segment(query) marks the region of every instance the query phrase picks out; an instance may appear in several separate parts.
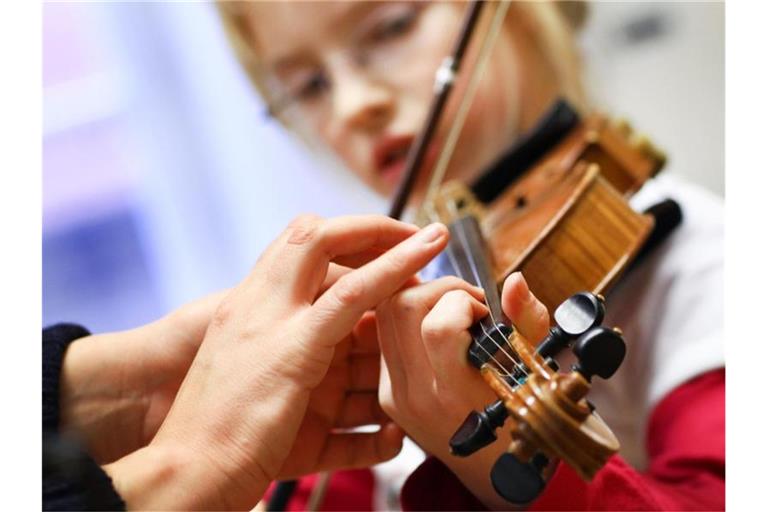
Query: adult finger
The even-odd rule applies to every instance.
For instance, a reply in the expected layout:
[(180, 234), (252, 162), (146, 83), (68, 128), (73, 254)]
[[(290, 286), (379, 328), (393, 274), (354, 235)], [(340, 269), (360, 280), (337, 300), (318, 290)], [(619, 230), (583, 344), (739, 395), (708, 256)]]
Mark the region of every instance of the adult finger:
[(404, 435), (403, 430), (393, 423), (387, 423), (376, 433), (349, 433), (333, 434), (329, 436), (320, 457), (317, 471), (340, 469), (347, 469), (372, 466), (390, 459), (397, 455), (401, 449)]
[(377, 330), (377, 318), (374, 311), (369, 311), (364, 313), (361, 318), (354, 327), (352, 331), (350, 353), (354, 355), (379, 355), (380, 353)]
[(524, 278), (520, 272), (515, 272), (505, 280), (502, 292), (502, 308), (513, 324), (519, 331), (521, 335), (534, 345), (543, 339), (547, 334), (550, 323), (549, 314), (546, 307), (531, 292)]
[(396, 245), (417, 231), (417, 227), (387, 217), (375, 215), (339, 217), (325, 220), (315, 216), (305, 215), (294, 220), (285, 231), (265, 252), (260, 263), (261, 267), (257, 275), (265, 268), (271, 275), (280, 279), (276, 292), (284, 291), (297, 299), (309, 302), (313, 300), (326, 275), (328, 263), (339, 257), (344, 257), (361, 253), (369, 253), (371, 257)]
[(314, 303), (309, 320), (312, 328), (324, 334), (316, 338), (322, 346), (333, 346), (348, 333), (365, 311), (371, 309), (402, 287), (405, 282), (428, 263), (446, 246), (448, 238), (448, 230), (443, 224), (432, 224), (402, 242), (378, 258), (343, 276)]
[[(353, 270), (352, 268), (332, 262), (329, 265), (327, 274), (317, 294), (318, 297), (334, 284), (340, 278)], [(414, 275), (409, 278), (400, 288), (403, 289), (417, 285), (420, 283), (418, 276)]]
[(335, 283), (339, 279), (344, 275), (352, 271), (352, 268), (342, 265), (334, 263), (330, 263), (322, 284), (318, 292), (318, 296), (323, 293)]
[[(194, 356), (203, 340), (207, 329), (216, 310), (223, 299), (232, 291), (227, 289), (209, 295), (186, 304), (158, 320), (145, 326), (129, 332), (138, 334), (134, 339), (141, 340), (154, 339), (160, 342), (151, 345), (153, 350), (157, 349), (162, 351), (171, 350), (177, 352), (182, 349), (189, 351), (190, 356)], [(170, 341), (178, 341), (181, 343), (174, 343)]]
[(349, 361), (349, 378), (348, 391), (373, 391), (377, 389), (380, 369), (380, 357), (377, 355), (365, 355), (361, 356), (351, 357)]
[(382, 409), (379, 403), (377, 393), (372, 393), (351, 393), (346, 396), (341, 410), (334, 426), (341, 428), (352, 428), (366, 425), (381, 424), (389, 419)]
[(397, 326), (394, 316), (384, 308), (377, 308), (376, 315), (377, 330), (381, 356), (379, 391), (380, 402), (384, 405), (391, 406), (402, 401), (407, 393), (408, 383), (408, 376), (405, 371), (401, 355), (398, 350), (396, 341), (397, 331)]

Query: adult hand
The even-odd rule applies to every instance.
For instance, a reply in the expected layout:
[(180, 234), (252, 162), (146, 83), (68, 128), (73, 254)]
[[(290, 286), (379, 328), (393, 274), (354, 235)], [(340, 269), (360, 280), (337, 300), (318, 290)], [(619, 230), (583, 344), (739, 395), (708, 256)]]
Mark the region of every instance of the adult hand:
[[(351, 403), (346, 394), (356, 373), (365, 376), (361, 369), (369, 362), (372, 329), (369, 321), (360, 318), (402, 286), (446, 246), (448, 234), (444, 225), (432, 225), (418, 232), (410, 225), (379, 216), (321, 219), (309, 216), (298, 219), (266, 250), (246, 280), (222, 300), (166, 419), (150, 444), (106, 467), (116, 486), (131, 508), (232, 508), (253, 507), (274, 478), (330, 468), (372, 464), (396, 455), (403, 437), (398, 428), (389, 425), (374, 433), (337, 432), (343, 428), (381, 418), (366, 402)], [(364, 391), (372, 385), (361, 376), (356, 384)], [(351, 370), (355, 356), (361, 360), (355, 371)]]
[[(455, 457), (449, 453), (449, 438), (471, 410), (479, 410), (497, 398), (484, 381), (477, 370), (468, 363), (467, 352), (471, 339), (468, 328), (488, 314), (482, 291), (455, 277), (447, 277), (405, 289), (384, 302), (376, 310), (383, 361), (379, 390), (382, 408), (394, 420), (427, 452), (441, 459), (484, 504), (492, 508), (510, 507), (492, 489), (488, 475), (493, 464), (510, 443), (502, 438), (468, 458)], [(521, 274), (515, 273), (505, 281), (502, 293), (502, 307), (521, 335), (535, 342), (546, 335), (549, 324), (549, 315), (544, 305), (533, 296)]]
[(219, 292), (186, 305), (153, 323), (127, 331), (89, 336), (75, 341), (68, 348), (63, 359), (60, 383), (60, 428), (76, 434), (87, 448), (90, 455), (100, 464), (109, 463), (148, 444), (160, 427), (195, 356), (215, 310), (226, 292)]

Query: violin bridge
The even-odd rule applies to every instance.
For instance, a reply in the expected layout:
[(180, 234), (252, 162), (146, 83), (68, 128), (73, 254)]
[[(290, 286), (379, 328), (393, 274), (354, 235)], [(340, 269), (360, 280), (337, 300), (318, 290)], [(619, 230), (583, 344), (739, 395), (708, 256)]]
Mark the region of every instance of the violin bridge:
[(468, 215), (475, 216), (481, 221), (485, 215), (485, 208), (472, 192), (469, 187), (457, 181), (450, 181), (445, 183), (424, 201), (416, 216), (416, 223), (423, 226), (432, 222), (441, 222), (447, 225), (456, 220)]

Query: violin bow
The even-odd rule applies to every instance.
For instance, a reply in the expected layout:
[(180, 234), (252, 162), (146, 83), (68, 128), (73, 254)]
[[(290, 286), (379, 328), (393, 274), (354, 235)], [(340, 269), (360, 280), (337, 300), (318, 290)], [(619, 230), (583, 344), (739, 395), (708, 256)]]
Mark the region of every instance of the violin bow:
[(466, 50), (475, 28), (485, 0), (473, 0), (465, 16), (458, 39), (455, 43), (451, 55), (445, 58), (436, 72), (434, 88), (435, 94), (425, 123), (415, 143), (410, 146), (406, 159), (405, 171), (389, 211), (389, 216), (396, 219), (400, 219), (419, 175), (427, 148), (432, 140), (451, 92), (465, 55)]

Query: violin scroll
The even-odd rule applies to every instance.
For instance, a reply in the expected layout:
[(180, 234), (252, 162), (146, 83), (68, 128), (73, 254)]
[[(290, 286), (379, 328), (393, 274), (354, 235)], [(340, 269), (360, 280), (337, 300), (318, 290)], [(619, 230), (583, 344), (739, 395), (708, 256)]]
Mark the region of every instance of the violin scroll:
[[(619, 330), (600, 326), (606, 312), (603, 297), (583, 291), (572, 296), (558, 307), (554, 315), (555, 325), (536, 350), (513, 329), (509, 342), (520, 359), (514, 375), (506, 369), (484, 364), (480, 373), (500, 399), (478, 412), (473, 410), (450, 440), (451, 452), (458, 456), (467, 456), (495, 441), (497, 437), (496, 430), (510, 420), (511, 442), (507, 452), (498, 459), (491, 472), (491, 481), (497, 492), (508, 501), (518, 504), (526, 503), (535, 498), (544, 486), (543, 472), (551, 459), (561, 459), (570, 465), (584, 478), (589, 480), (619, 448), (619, 442), (586, 400), (593, 376), (608, 378), (616, 372), (625, 356), (626, 348)], [(569, 345), (579, 361), (566, 373), (561, 373), (552, 359), (558, 352)], [(476, 336), (473, 344), (484, 342)]]

